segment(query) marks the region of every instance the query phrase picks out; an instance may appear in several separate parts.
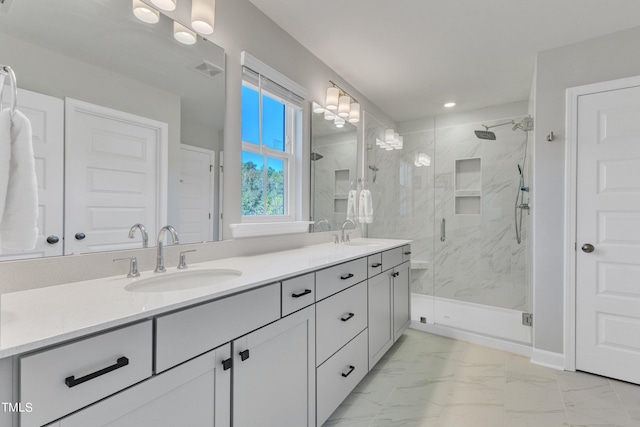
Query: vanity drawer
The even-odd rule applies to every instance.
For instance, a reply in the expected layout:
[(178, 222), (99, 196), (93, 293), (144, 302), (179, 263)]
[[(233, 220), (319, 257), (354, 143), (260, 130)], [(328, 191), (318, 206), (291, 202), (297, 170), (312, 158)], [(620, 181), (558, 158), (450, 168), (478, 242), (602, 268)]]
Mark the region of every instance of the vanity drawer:
[(319, 301), (366, 279), (367, 277), (367, 258), (362, 258), (334, 266), (316, 272), (316, 300)]
[(399, 247), (393, 249), (382, 252), (382, 265), (383, 271), (390, 269), (402, 263), (403, 261), (403, 247)]
[(367, 333), (366, 329), (317, 369), (317, 426), (321, 426), (368, 372)]
[(367, 327), (367, 282), (365, 281), (339, 293), (316, 304), (316, 360), (319, 365), (323, 362)]
[(305, 275), (282, 281), (282, 315), (283, 317), (308, 306), (315, 302), (315, 273), (310, 273)]
[(162, 316), (156, 317), (156, 340), (155, 345), (156, 351), (155, 372), (158, 373), (261, 327), (280, 318), (281, 309), (280, 304), (280, 282), (270, 285)]
[(152, 375), (152, 321), (147, 321), (30, 355), (20, 357), (20, 402), (31, 403), (33, 411), (20, 413), (20, 427), (40, 426), (68, 414), (140, 381)]
[(382, 254), (378, 253), (367, 257), (368, 269), (368, 277), (372, 277), (382, 272)]
[(402, 262), (404, 262), (409, 261), (411, 258), (411, 245), (406, 245), (402, 247), (402, 255), (403, 253)]

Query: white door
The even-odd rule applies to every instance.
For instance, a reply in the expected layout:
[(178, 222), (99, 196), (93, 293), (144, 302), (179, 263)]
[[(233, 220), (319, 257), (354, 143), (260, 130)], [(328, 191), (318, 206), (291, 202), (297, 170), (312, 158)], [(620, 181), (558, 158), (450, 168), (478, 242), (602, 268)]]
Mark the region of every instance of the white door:
[(115, 110), (67, 98), (65, 126), (66, 135), (65, 206), (65, 254), (124, 249), (141, 247), (141, 241), (128, 239), (128, 232), (131, 226), (137, 223), (143, 223), (152, 237), (166, 223), (167, 183), (167, 124)]
[(182, 144), (181, 148), (180, 201), (179, 212), (180, 222), (179, 227), (181, 243), (192, 243), (213, 240), (213, 215), (214, 211), (213, 200), (214, 180), (213, 167), (215, 163), (215, 155), (213, 151)]
[(584, 95), (578, 98), (577, 208), (576, 301), (576, 369), (640, 384), (640, 86)]
[[(64, 102), (60, 99), (25, 90), (18, 89), (18, 96), (17, 109), (24, 113), (30, 121), (32, 126), (32, 138), (38, 187), (38, 201), (39, 209), (37, 222), (39, 234), (35, 248), (29, 251), (2, 250), (0, 254), (0, 261), (15, 259), (62, 255), (63, 251), (63, 186)], [(8, 103), (11, 91), (5, 90), (3, 94), (3, 106)]]

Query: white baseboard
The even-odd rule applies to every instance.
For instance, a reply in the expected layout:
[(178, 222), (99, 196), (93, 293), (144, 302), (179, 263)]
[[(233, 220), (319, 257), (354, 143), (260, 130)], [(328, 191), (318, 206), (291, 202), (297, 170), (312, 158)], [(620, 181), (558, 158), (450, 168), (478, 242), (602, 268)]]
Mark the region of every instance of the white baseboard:
[(412, 321), (419, 323), (423, 316), (427, 323), (433, 326), (453, 328), (459, 333), (464, 332), (479, 336), (484, 336), (489, 339), (506, 341), (530, 347), (532, 342), (532, 327), (522, 325), (522, 312), (520, 311), (478, 304), (419, 294), (411, 294), (411, 305)]
[(537, 349), (533, 348), (531, 358), (531, 363), (550, 368), (558, 370), (565, 370), (565, 358), (564, 354), (546, 351), (546, 350)]

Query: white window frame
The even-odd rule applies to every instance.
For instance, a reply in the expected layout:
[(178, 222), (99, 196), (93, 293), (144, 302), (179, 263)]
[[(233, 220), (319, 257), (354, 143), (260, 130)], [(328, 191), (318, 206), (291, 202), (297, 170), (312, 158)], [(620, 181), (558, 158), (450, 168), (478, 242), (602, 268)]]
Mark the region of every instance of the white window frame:
[[(265, 178), (267, 170), (266, 158), (284, 159), (285, 183), (285, 215), (263, 215), (241, 216), (241, 223), (285, 222), (299, 220), (301, 210), (302, 198), (299, 189), (301, 176), (300, 172), (303, 168), (301, 155), (302, 145), (303, 108), (247, 81), (243, 79), (241, 84), (257, 91), (259, 95), (259, 120), (260, 126), (259, 135), (260, 141), (259, 145), (243, 141), (240, 150), (265, 156), (264, 170)], [(268, 148), (262, 144), (262, 94), (285, 104), (285, 152)], [(307, 100), (307, 93), (306, 89), (246, 52), (241, 52), (241, 64), (301, 98), (303, 100)], [(264, 186), (265, 203), (266, 205), (266, 178)]]

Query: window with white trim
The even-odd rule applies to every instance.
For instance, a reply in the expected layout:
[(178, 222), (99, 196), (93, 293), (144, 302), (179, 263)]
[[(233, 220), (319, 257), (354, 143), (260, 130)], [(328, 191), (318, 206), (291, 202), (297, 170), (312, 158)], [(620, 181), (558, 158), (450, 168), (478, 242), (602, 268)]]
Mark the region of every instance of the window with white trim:
[(242, 105), (242, 214), (243, 222), (260, 221), (288, 221), (295, 220), (296, 207), (297, 167), (299, 169), (297, 152), (301, 149), (301, 123), (303, 98), (265, 76), (245, 66), (243, 70)]

